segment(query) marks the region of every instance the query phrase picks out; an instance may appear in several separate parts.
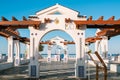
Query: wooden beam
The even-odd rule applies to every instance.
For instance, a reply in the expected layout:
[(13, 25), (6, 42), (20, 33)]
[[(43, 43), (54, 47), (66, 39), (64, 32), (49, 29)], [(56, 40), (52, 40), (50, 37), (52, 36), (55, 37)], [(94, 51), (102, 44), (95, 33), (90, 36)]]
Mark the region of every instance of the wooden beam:
[(108, 25), (102, 24), (104, 25), (100, 24), (102, 25), (93, 24), (89, 24), (85, 26), (88, 28), (105, 28), (103, 29), (111, 28), (109, 29), (114, 28), (120, 28), (120, 25), (116, 25), (112, 24), (114, 25), (110, 24), (106, 24)]
[(19, 35), (19, 33), (13, 30), (9, 27), (5, 29), (5, 30), (10, 32), (16, 35)]
[(96, 80), (99, 80), (99, 67), (97, 63), (96, 66)]
[(12, 21), (18, 21), (13, 15), (12, 17)]
[(17, 38), (20, 38), (20, 36), (14, 33), (3, 29), (4, 30), (0, 31), (11, 36), (13, 36)]
[(95, 42), (95, 37), (88, 37), (90, 38), (86, 38), (85, 41), (86, 42), (91, 42), (89, 43), (93, 42), (91, 43)]
[(113, 16), (108, 19), (109, 20), (115, 21), (114, 20), (115, 16)]
[(30, 39), (25, 37), (21, 37), (19, 38), (14, 38), (14, 40), (19, 40), (21, 42), (26, 43), (30, 42)]
[(66, 41), (64, 42), (59, 42), (64, 44), (66, 45), (69, 44), (75, 44), (75, 42), (71, 41)]
[[(54, 42), (44, 41), (46, 42), (41, 41), (43, 42), (40, 42), (40, 44), (52, 44), (50, 45), (54, 44)], [(72, 41), (69, 41), (65, 42), (60, 42), (66, 45), (69, 44), (74, 44), (76, 43)]]
[(103, 20), (104, 17), (102, 15), (101, 18), (100, 16), (98, 20)]
[(97, 33), (97, 36), (110, 36), (111, 32), (112, 34), (115, 33), (115, 29), (111, 28), (112, 29), (105, 29)]
[(101, 63), (104, 67), (104, 80), (107, 80), (107, 67), (103, 60), (100, 56), (98, 52), (96, 50), (95, 55), (97, 56)]
[[(85, 25), (120, 25), (120, 21), (118, 20), (113, 20), (115, 21), (111, 20), (105, 20), (101, 21), (103, 20), (97, 21), (99, 20), (86, 21), (75, 20), (74, 22), (75, 24), (79, 24), (80, 26), (80, 24)], [(94, 27), (93, 26), (93, 28), (94, 28)], [(103, 28), (104, 28), (104, 27), (103, 26)]]
[(95, 52), (96, 56), (98, 57), (101, 63), (104, 67), (104, 68), (108, 68), (107, 67), (103, 60), (100, 56), (98, 52), (96, 50)]
[(88, 56), (89, 55), (91, 59), (94, 63), (94, 64), (98, 64), (96, 62), (91, 55), (91, 53), (87, 52)]
[[(7, 25), (7, 27), (11, 26), (11, 27), (13, 30), (16, 30), (16, 29), (26, 29), (26, 28), (30, 27), (29, 25), (12, 25), (12, 26), (11, 25)], [(32, 27), (32, 26), (31, 26)], [(33, 27), (34, 27), (34, 26)]]
[(98, 37), (94, 38), (97, 40), (101, 40), (103, 38)]
[(6, 29), (8, 27), (6, 26), (0, 26), (0, 32), (2, 29)]
[(92, 21), (92, 16), (91, 16), (86, 20), (91, 21)]
[(47, 41), (44, 42), (45, 41), (43, 41), (39, 43), (42, 44), (49, 44), (51, 42)]
[(97, 37), (89, 37), (85, 39), (85, 42), (93, 43), (97, 41), (95, 40), (101, 40), (103, 38)]
[(0, 35), (4, 37), (8, 38), (10, 35), (0, 31)]
[(120, 31), (118, 32), (110, 32), (108, 33), (109, 37), (113, 37), (119, 35), (120, 35)]
[(98, 31), (97, 36), (106, 36), (107, 32), (107, 30), (103, 30), (99, 32)]
[(0, 26), (12, 26), (14, 28), (25, 28), (23, 27), (28, 28), (29, 26), (33, 26), (38, 25), (36, 26), (40, 25), (41, 22), (39, 21), (4, 21), (6, 22), (2, 21), (0, 22)]
[(24, 15), (23, 17), (23, 21), (27, 21), (27, 19)]
[(2, 16), (2, 21), (9, 21), (4, 17)]
[(26, 41), (24, 42), (30, 42), (30, 39), (28, 38), (23, 39)]

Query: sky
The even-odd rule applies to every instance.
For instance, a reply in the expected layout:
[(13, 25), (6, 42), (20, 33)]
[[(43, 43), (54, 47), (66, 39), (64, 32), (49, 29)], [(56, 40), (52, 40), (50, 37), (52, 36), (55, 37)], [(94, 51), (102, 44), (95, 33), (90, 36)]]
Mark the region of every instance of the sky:
[[(0, 16), (4, 16), (5, 17), (9, 20), (11, 20), (12, 16), (15, 16), (18, 20), (22, 20), (22, 16), (28, 17), (29, 15), (33, 15), (37, 12), (44, 9), (52, 6), (58, 3), (63, 6), (70, 8), (79, 12), (81, 16), (82, 15), (86, 15), (87, 17), (92, 16), (93, 16), (93, 19), (97, 19), (101, 16), (104, 16), (105, 21), (106, 20), (112, 16), (115, 16), (115, 19), (119, 19), (120, 17), (120, 9), (119, 11), (120, 5), (120, 0), (0, 0)], [(120, 46), (119, 44), (120, 40), (120, 36), (118, 36), (111, 38), (109, 41), (109, 53), (120, 53)], [(47, 38), (55, 37), (52, 35), (55, 33), (59, 35), (64, 38), (66, 38), (70, 40), (72, 40), (70, 36), (65, 33), (60, 31), (55, 31), (57, 32), (51, 32), (46, 35), (45, 36), (43, 40), (47, 40)], [(7, 53), (7, 40), (5, 38), (1, 37), (0, 38), (0, 53)], [(90, 36), (94, 36), (95, 34), (96, 29), (87, 29), (86, 32), (86, 37)], [(29, 37), (29, 30), (19, 30), (21, 36), (25, 37)], [(21, 49), (21, 53), (23, 53), (25, 50), (25, 46), (24, 44), (20, 44), (22, 45)], [(90, 47), (94, 52), (94, 45), (93, 43)], [(72, 50), (73, 52), (75, 51), (73, 50)], [(71, 46), (70, 48), (72, 48)], [(60, 35), (61, 34), (63, 35)]]

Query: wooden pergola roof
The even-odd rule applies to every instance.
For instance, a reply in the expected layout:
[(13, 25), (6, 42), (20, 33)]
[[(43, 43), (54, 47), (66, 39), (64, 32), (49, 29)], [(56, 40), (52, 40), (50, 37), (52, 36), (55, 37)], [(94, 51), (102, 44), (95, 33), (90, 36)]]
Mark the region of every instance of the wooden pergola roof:
[(14, 40), (19, 40), (20, 42), (29, 44), (30, 40), (29, 38), (25, 37), (21, 37), (19, 38), (14, 38)]
[(36, 28), (36, 29), (40, 27), (39, 26), (41, 22), (39, 21), (35, 21), (29, 20), (23, 16), (23, 20), (22, 21), (18, 21), (15, 17), (12, 17), (12, 21), (10, 21), (4, 17), (3, 16), (0, 22), (0, 29), (3, 29), (8, 27), (12, 27), (12, 29), (16, 29), (20, 28), (18, 29), (23, 28), (29, 28), (27, 27), (32, 26)]
[(19, 41), (25, 43), (31, 41), (27, 38), (23, 37), (22, 38), (16, 30), (19, 29), (24, 29), (30, 27), (28, 26), (32, 26), (36, 29), (38, 29), (41, 22), (39, 21), (35, 21), (29, 20), (23, 16), (22, 21), (19, 21), (14, 17), (13, 16), (11, 21), (10, 21), (4, 17), (1, 18), (0, 25), (0, 35), (7, 38), (7, 37), (12, 36), (14, 36), (14, 40), (21, 40)]
[[(54, 43), (55, 42), (45, 41), (41, 41), (40, 44), (46, 44), (53, 45)], [(71, 41), (65, 41), (60, 43), (63, 43), (64, 45), (71, 44), (75, 44), (75, 42)]]
[[(104, 20), (104, 18), (102, 15), (99, 19), (95, 20), (92, 19), (92, 16), (90, 16), (86, 21), (76, 20), (74, 20), (74, 22), (77, 26), (75, 27), (79, 29), (80, 28), (84, 25), (86, 25), (87, 28), (98, 28), (102, 29), (101, 31), (97, 33), (97, 36), (93, 37), (86, 38), (85, 42), (86, 41), (87, 42), (94, 43), (96, 40), (101, 39), (100, 36), (108, 36), (109, 38), (120, 34), (120, 19), (118, 20), (114, 20), (115, 17), (113, 16), (107, 20)], [(25, 38), (22, 38), (16, 30), (17, 29), (22, 29), (30, 27), (28, 26), (32, 26), (36, 29), (39, 29), (39, 25), (42, 23), (39, 21), (33, 21), (28, 19), (24, 17), (23, 16), (22, 21), (17, 20), (15, 17), (12, 17), (12, 20), (10, 21), (4, 17), (2, 17), (0, 23), (0, 35), (4, 37), (7, 37), (11, 36), (11, 35), (15, 37), (15, 39), (17, 39), (24, 42), (27, 41), (29, 42), (29, 39)], [(65, 19), (66, 22), (70, 22), (71, 20), (69, 19)], [(68, 43), (63, 43), (66, 44), (74, 44), (74, 42), (70, 42)]]
[(120, 19), (116, 20), (113, 20), (116, 18), (113, 16), (108, 19), (109, 20), (104, 20), (104, 17), (102, 16), (96, 20), (93, 20), (91, 15), (86, 21), (82, 21), (78, 20), (80, 21), (76, 20), (74, 21), (77, 26), (75, 27), (78, 28), (78, 29), (82, 27), (82, 25), (86, 25), (87, 28), (98, 28), (103, 29), (101, 31), (97, 33), (97, 36), (93, 37), (86, 38), (86, 40), (84, 41), (91, 43), (93, 43), (97, 40), (102, 38), (99, 37), (104, 36), (108, 36), (109, 39), (112, 37), (119, 35), (120, 35)]
[(113, 16), (107, 20), (102, 19), (105, 17), (102, 16), (98, 19), (97, 20), (93, 20), (91, 15), (86, 21), (74, 20), (74, 22), (77, 26), (77, 28), (82, 27), (81, 25), (86, 25), (87, 28), (120, 28), (120, 19), (118, 20), (114, 20), (114, 16)]
[(96, 42), (96, 40), (101, 40), (103, 38), (97, 37), (89, 37), (85, 39), (85, 42), (92, 43)]

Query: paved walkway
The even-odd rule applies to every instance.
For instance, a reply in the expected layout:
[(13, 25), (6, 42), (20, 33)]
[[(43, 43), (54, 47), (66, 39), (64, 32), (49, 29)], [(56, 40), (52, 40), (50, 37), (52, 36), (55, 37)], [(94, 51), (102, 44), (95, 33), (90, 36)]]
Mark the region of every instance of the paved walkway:
[[(74, 76), (74, 61), (72, 62), (70, 62), (67, 64), (59, 62), (47, 63), (41, 63), (41, 66), (39, 67), (45, 67), (40, 70), (40, 79), (37, 80), (80, 80), (81, 79), (76, 79)], [(22, 66), (12, 68), (7, 70), (1, 71), (0, 72), (0, 80), (35, 80), (37, 79), (29, 79), (28, 76), (28, 65), (20, 65)], [(93, 66), (89, 66), (89, 68), (87, 68), (87, 73), (88, 71), (87, 76), (88, 74), (88, 79), (85, 80), (95, 80), (95, 67)], [(116, 73), (118, 74), (108, 71), (108, 80), (120, 80), (120, 74)], [(55, 65), (59, 66), (57, 65), (61, 66), (61, 70), (60, 67), (57, 69), (53, 69), (49, 66), (54, 66), (52, 65), (56, 66)], [(103, 80), (103, 74), (101, 71), (100, 76), (101, 79), (98, 80)], [(64, 66), (67, 66), (65, 67), (64, 68), (63, 70), (63, 65)]]

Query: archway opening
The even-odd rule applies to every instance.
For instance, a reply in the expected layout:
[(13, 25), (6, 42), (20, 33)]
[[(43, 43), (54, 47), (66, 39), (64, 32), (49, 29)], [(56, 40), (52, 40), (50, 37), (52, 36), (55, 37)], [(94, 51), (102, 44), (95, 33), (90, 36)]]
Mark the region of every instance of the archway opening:
[[(74, 68), (76, 57), (76, 49), (75, 44), (70, 44), (64, 45), (64, 43), (62, 44), (60, 43), (59, 45), (59, 42), (55, 41), (55, 44), (51, 45), (52, 46), (51, 49), (51, 62), (47, 61), (48, 57), (49, 59), (49, 54), (48, 47), (49, 49), (48, 45), (49, 46), (48, 44), (41, 44), (45, 47), (44, 48), (42, 52), (40, 52), (40, 54), (42, 57), (43, 58), (41, 63), (40, 66), (41, 67), (40, 70), (41, 74), (40, 72), (41, 76), (44, 70), (46, 70), (44, 71), (48, 70), (47, 72), (50, 77), (51, 73), (50, 71), (55, 71), (52, 74), (56, 75), (56, 77), (59, 76), (65, 77), (67, 76), (71, 76), (75, 75), (75, 66)], [(71, 41), (75, 42), (74, 41), (71, 36), (64, 31), (60, 30), (54, 30), (47, 32), (44, 36), (43, 34), (42, 40), (41, 38), (40, 42), (46, 42), (51, 41), (55, 39), (57, 40), (58, 38), (58, 41), (60, 37), (60, 41), (62, 39), (64, 39), (64, 42), (73, 42)], [(65, 53), (67, 52), (68, 61), (66, 62), (65, 63), (65, 59), (67, 59)], [(60, 75), (64, 73), (67, 75)], [(46, 65), (47, 65), (47, 67), (43, 66)], [(67, 49), (66, 51), (66, 47), (67, 45)]]
[[(43, 42), (48, 41), (53, 38), (58, 37), (62, 38), (66, 41), (72, 42), (73, 41), (74, 41), (70, 35), (65, 32), (61, 30), (53, 30), (55, 31), (51, 31), (45, 34), (40, 41), (40, 42), (43, 41)], [(75, 60), (76, 53), (75, 48), (75, 44), (67, 44), (68, 53), (68, 57), (72, 59), (74, 58)], [(47, 52), (48, 46), (47, 48), (48, 45), (47, 44), (43, 44), (44, 48), (42, 52), (39, 54), (43, 55), (41, 56), (45, 58), (47, 57)], [(52, 58), (55, 53), (56, 55), (56, 47), (59, 45), (54, 45), (54, 47), (52, 49)], [(61, 48), (61, 52), (63, 55), (64, 51), (63, 53), (63, 48), (59, 46)]]

